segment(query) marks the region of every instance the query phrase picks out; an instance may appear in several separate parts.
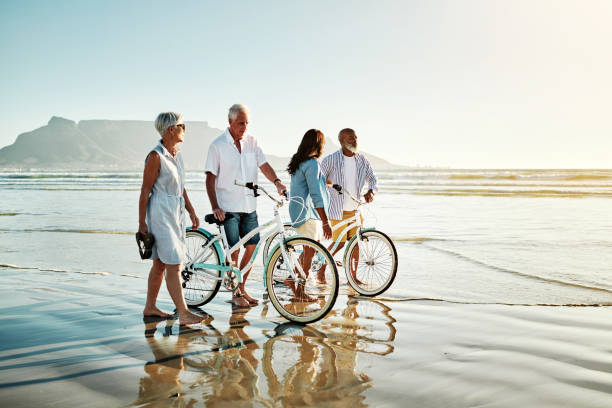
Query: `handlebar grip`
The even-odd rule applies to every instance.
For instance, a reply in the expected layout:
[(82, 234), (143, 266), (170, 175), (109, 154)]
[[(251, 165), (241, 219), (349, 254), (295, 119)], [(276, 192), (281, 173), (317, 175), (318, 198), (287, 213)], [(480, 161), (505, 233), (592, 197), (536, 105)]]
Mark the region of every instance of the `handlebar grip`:
[(282, 190), (281, 192), (281, 196), (282, 195), (286, 198), (288, 198), (288, 194), (287, 190)]
[(333, 188), (339, 193), (342, 194), (342, 188), (341, 186), (337, 184), (333, 184), (332, 187)]

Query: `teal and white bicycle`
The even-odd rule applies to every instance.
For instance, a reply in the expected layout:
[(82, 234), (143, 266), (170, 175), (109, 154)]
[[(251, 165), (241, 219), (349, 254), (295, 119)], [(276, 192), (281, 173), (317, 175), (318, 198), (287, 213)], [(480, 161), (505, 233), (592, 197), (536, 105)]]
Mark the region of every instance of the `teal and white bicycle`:
[[(274, 218), (249, 233), (233, 246), (229, 248), (223, 223), (214, 218), (213, 214), (206, 215), (204, 219), (208, 223), (218, 225), (219, 234), (213, 234), (201, 228), (194, 230), (188, 229), (186, 233), (186, 258), (181, 275), (184, 295), (187, 304), (191, 306), (201, 306), (213, 299), (222, 285), (229, 291), (233, 291), (242, 280), (242, 275), (250, 268), (257, 256), (261, 243), (266, 242), (273, 236), (277, 238), (273, 248), (266, 248), (266, 255), (264, 265), (264, 283), (269, 300), (280, 314), (291, 321), (301, 323), (311, 323), (324, 317), (334, 306), (338, 293), (339, 283), (337, 269), (333, 258), (327, 249), (318, 242), (308, 238), (286, 234), (278, 209), (284, 205), (284, 200), (275, 198), (262, 187), (251, 183), (243, 184), (236, 181), (236, 184), (252, 190), (256, 197), (261, 191), (274, 202)], [(230, 254), (239, 250), (242, 245), (259, 232), (261, 238), (248, 264), (241, 270), (231, 263)], [(314, 253), (313, 257), (316, 261), (307, 266), (301, 257), (304, 250)], [(320, 284), (314, 271), (319, 269), (325, 264), (325, 284)]]
[[(338, 264), (343, 265), (349, 285), (362, 296), (376, 296), (386, 291), (392, 284), (396, 276), (398, 264), (398, 257), (396, 249), (391, 239), (383, 232), (373, 228), (361, 228), (361, 207), (366, 203), (355, 197), (335, 183), (332, 187), (341, 194), (345, 194), (351, 199), (357, 203), (357, 209), (354, 216), (339, 223), (332, 227), (332, 231), (340, 230), (337, 240), (329, 244), (329, 251), (334, 255), (340, 248), (342, 237), (353, 228), (357, 228), (357, 233), (345, 244), (342, 259)], [(280, 241), (281, 237), (292, 236), (296, 234), (295, 230), (290, 223), (285, 223), (283, 232), (269, 237), (264, 248), (264, 258), (270, 249)], [(323, 258), (313, 258), (313, 271), (326, 270)]]

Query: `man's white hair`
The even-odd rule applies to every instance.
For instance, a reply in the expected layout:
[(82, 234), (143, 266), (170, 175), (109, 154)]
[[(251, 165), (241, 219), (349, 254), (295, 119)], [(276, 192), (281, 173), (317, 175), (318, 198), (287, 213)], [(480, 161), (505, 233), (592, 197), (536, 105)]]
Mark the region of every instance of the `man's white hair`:
[(155, 127), (156, 129), (162, 137), (167, 131), (170, 126), (173, 126), (183, 122), (183, 115), (179, 113), (175, 112), (161, 112), (157, 117), (155, 121)]
[(243, 113), (248, 116), (249, 114), (249, 110), (245, 105), (241, 104), (233, 104), (229, 109), (228, 115), (228, 119), (233, 120), (239, 115), (237, 114)]

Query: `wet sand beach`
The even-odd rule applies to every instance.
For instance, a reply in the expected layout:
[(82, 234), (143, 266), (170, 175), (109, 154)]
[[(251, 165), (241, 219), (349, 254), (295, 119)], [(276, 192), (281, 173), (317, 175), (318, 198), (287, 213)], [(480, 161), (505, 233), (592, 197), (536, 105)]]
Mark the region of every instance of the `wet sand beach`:
[[(382, 406), (455, 407), (482, 406), (511, 407), (608, 407), (612, 402), (612, 313), (609, 307), (529, 306), (418, 300), (367, 299), (347, 295), (351, 291), (344, 285), (334, 311), (324, 320), (304, 327), (293, 325), (278, 317), (271, 305), (262, 304), (250, 309), (232, 309), (227, 292), (199, 310), (206, 321), (191, 328), (179, 327), (177, 320), (142, 319), (143, 280), (126, 277), (80, 276), (65, 275), (59, 280), (56, 272), (27, 272), (3, 267), (0, 280), (1, 314), (4, 329), (0, 357), (0, 400), (3, 406), (19, 407), (42, 406), (83, 407), (131, 406), (172, 407), (180, 406), (243, 407), (329, 406), (333, 407)], [(170, 300), (162, 297), (161, 306), (170, 309)]]
[[(399, 254), (398, 276), (389, 290), (375, 299), (355, 297), (347, 286), (342, 268), (340, 295), (328, 318), (304, 327), (289, 324), (266, 302), (247, 310), (233, 310), (225, 291), (199, 310), (206, 323), (182, 330), (176, 320), (151, 321), (142, 319), (149, 262), (139, 261), (133, 235), (141, 173), (7, 174), (0, 175), (0, 320), (3, 330), (0, 345), (0, 405), (10, 407), (52, 406), (61, 407), (283, 407), (306, 406), (337, 407), (611, 407), (612, 399), (612, 247), (609, 205), (612, 171), (518, 170), (420, 170), (380, 172), (381, 189), (373, 204), (365, 208), (366, 226), (375, 226), (393, 238)], [(188, 188), (201, 217), (210, 211), (201, 173), (188, 173)], [(247, 284), (249, 293), (262, 299), (262, 262), (260, 256)], [(165, 286), (157, 302), (164, 311), (174, 310)], [(271, 209), (263, 200), (257, 209), (262, 221), (271, 217)]]

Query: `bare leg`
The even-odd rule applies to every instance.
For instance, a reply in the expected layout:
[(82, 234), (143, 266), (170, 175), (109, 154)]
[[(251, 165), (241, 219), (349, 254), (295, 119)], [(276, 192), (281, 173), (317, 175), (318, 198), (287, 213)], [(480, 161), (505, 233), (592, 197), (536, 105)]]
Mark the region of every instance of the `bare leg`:
[(355, 282), (356, 283), (360, 285), (364, 283), (358, 279), (356, 274), (357, 272), (357, 268), (359, 260), (359, 247), (357, 244), (349, 260), (349, 265), (351, 274)]
[[(245, 289), (245, 285), (247, 278), (251, 271), (252, 267), (246, 271), (242, 277), (242, 283), (239, 284), (239, 288), (245, 299), (250, 305), (255, 305), (259, 302), (254, 298), (247, 294)], [(248, 264), (255, 250), (256, 245), (247, 245), (244, 252), (242, 256), (240, 267), (241, 270)]]
[(300, 256), (299, 262), (307, 278), (312, 264), (312, 259), (314, 255), (314, 249), (309, 247), (305, 247), (303, 252)]
[(156, 305), (157, 298), (164, 276), (164, 272), (166, 265), (162, 263), (159, 259), (155, 259), (149, 274), (148, 281), (148, 286), (146, 303), (143, 312), (143, 316), (148, 316), (171, 317), (171, 315), (160, 310)]
[(177, 265), (166, 265), (166, 283), (168, 291), (177, 309), (179, 316), (179, 321), (181, 325), (198, 324), (204, 319), (200, 316), (190, 312), (184, 300), (180, 277), (181, 264)]
[[(325, 275), (326, 264), (324, 264), (319, 270), (317, 274), (317, 279), (318, 283), (322, 284), (326, 284)], [(344, 246), (345, 242), (341, 241), (338, 246), (333, 252), (332, 255), (332, 259)], [(334, 245), (334, 242), (332, 242), (328, 248), (330, 252)]]
[[(247, 299), (243, 296), (244, 292), (241, 290), (244, 288), (244, 284), (246, 277), (244, 274), (242, 277), (243, 281), (242, 286), (239, 284), (237, 289), (233, 293), (232, 298), (232, 302), (235, 306), (242, 307), (249, 307), (250, 305)], [(236, 250), (230, 255), (234, 265), (238, 265), (238, 259), (240, 250)], [(244, 260), (244, 255), (243, 258)]]
[[(306, 247), (301, 255), (300, 254), (299, 261), (301, 266), (307, 278), (312, 264), (312, 259), (314, 255), (314, 248)], [(294, 292), (296, 300), (304, 302), (311, 302), (316, 300), (305, 293), (305, 284), (299, 281), (292, 289)], [(297, 269), (295, 272), (298, 277), (299, 275)]]

